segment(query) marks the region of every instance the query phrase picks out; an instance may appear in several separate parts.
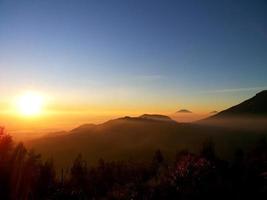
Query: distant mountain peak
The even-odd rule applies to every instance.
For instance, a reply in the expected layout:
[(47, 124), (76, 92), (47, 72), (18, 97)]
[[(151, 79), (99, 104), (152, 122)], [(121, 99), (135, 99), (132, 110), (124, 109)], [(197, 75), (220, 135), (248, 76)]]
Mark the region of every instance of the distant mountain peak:
[(169, 120), (173, 121), (172, 120), (169, 116), (158, 114), (144, 114), (140, 116), (139, 117), (139, 118), (146, 119), (156, 120), (165, 121), (171, 121)]
[(180, 109), (180, 110), (175, 113), (192, 113), (192, 111), (185, 109)]
[(143, 114), (143, 115), (136, 117), (131, 117), (127, 116), (113, 120), (111, 121), (122, 120), (138, 122), (142, 121), (145, 122), (150, 122), (148, 121), (153, 122), (153, 121), (156, 122), (173, 122), (177, 123), (177, 122), (168, 116), (159, 114)]

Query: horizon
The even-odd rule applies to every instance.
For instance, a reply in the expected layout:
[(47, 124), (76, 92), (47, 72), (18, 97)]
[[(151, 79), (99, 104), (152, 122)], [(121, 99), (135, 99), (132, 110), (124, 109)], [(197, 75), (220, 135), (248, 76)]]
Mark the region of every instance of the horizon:
[(184, 200), (267, 199), (267, 14), (267, 0), (86, 0), (0, 0), (0, 187), (0, 198), (6, 200), (60, 200), (64, 199), (81, 200), (113, 200), (140, 199), (151, 200), (180, 199)]
[(114, 2), (78, 1), (51, 1), (13, 1), (1, 0), (0, 5), (0, 89), (1, 93), (0, 108), (0, 125), (12, 132), (28, 131), (35, 132), (46, 130), (69, 130), (83, 123), (101, 123), (110, 119), (126, 116), (137, 116), (147, 113), (153, 113), (171, 116), (179, 110), (186, 109), (194, 112), (177, 118), (178, 121), (189, 122), (207, 117), (214, 111), (221, 111), (235, 105), (267, 88), (267, 58), (266, 1), (244, 1), (240, 2), (207, 0), (202, 2), (194, 1), (165, 2), (159, 1), (118, 1)]
[[(97, 121), (94, 115), (91, 120), (87, 118), (83, 121), (84, 120), (77, 120), (77, 116), (73, 116), (77, 121), (71, 123), (67, 120), (64, 127), (62, 123), (55, 127), (55, 125), (50, 127), (46, 124), (43, 126), (33, 124), (39, 121), (44, 121), (49, 122), (48, 119), (41, 119), (36, 116), (30, 119), (21, 119), (19, 126), (17, 123), (16, 129), (9, 129), (4, 126), (0, 126), (0, 127), (11, 135), (15, 141), (25, 141), (45, 137), (53, 134), (57, 135), (59, 133), (66, 133), (75, 129), (81, 126), (90, 124), (95, 125), (100, 125), (104, 124), (109, 121), (132, 118), (139, 118), (145, 115), (151, 115), (149, 116), (158, 115), (164, 117), (168, 117), (173, 120), (179, 124), (199, 124), (211, 126), (216, 127), (232, 128), (238, 130), (256, 131), (263, 130), (267, 127), (262, 125), (265, 124), (267, 119), (265, 115), (261, 115), (256, 112), (255, 115), (251, 113), (247, 115), (240, 113), (238, 115), (230, 116), (230, 118), (224, 118), (223, 114), (225, 111), (229, 112), (229, 110), (235, 107), (239, 107), (248, 101), (253, 99), (258, 96), (264, 92), (265, 96), (261, 96), (260, 101), (264, 101), (264, 97), (265, 99), (267, 90), (263, 90), (249, 98), (242, 101), (223, 110), (219, 111), (213, 111), (209, 113), (195, 113), (190, 110), (184, 109), (175, 112), (170, 114), (156, 113), (144, 113), (132, 115), (128, 115), (106, 116), (100, 115)], [(218, 115), (222, 117), (218, 119), (211, 118)], [(156, 121), (162, 121), (159, 119), (155, 118)], [(255, 107), (260, 105), (254, 104)]]

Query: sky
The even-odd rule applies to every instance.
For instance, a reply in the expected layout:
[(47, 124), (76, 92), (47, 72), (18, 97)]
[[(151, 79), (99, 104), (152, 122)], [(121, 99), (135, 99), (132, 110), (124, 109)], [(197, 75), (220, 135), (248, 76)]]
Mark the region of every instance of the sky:
[(208, 113), (214, 110), (219, 111), (236, 104), (267, 88), (267, 2), (263, 0), (248, 1), (244, 0), (176, 0), (71, 0), (0, 0), (0, 90), (1, 94), (0, 107), (3, 113), (8, 108), (13, 98), (25, 91), (32, 90), (45, 94), (49, 99), (46, 110), (65, 113), (72, 112), (84, 116), (76, 118), (77, 123), (93, 118), (88, 116), (95, 115), (102, 120), (101, 116), (135, 115), (147, 112), (171, 114), (180, 109), (186, 108), (196, 113)]

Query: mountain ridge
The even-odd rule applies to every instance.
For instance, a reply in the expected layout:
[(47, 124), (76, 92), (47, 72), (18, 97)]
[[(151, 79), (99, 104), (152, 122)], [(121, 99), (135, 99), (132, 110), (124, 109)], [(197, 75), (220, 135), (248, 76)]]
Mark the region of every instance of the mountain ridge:
[(211, 119), (216, 119), (228, 117), (237, 117), (244, 116), (242, 117), (249, 116), (267, 116), (267, 90), (263, 90), (251, 98), (248, 99), (238, 104), (220, 112), (208, 118)]
[[(174, 154), (179, 150), (187, 149), (193, 151), (200, 147), (198, 146), (208, 138), (213, 138), (216, 147), (223, 155), (227, 155), (227, 151), (231, 151), (236, 148), (236, 145), (241, 146), (249, 145), (255, 139), (262, 135), (266, 136), (267, 125), (266, 121), (257, 123), (250, 120), (241, 123), (237, 127), (233, 127), (229, 121), (223, 122), (223, 124), (229, 124), (229, 126), (213, 125), (202, 123), (177, 123), (167, 116), (155, 114), (145, 114), (138, 117), (124, 117), (108, 121), (98, 125), (86, 124), (80, 126), (66, 133), (66, 135), (59, 135), (54, 137), (42, 138), (30, 141), (26, 144), (28, 147), (33, 148), (48, 158), (52, 156), (59, 159), (57, 165), (65, 166), (72, 161), (77, 154), (82, 153), (88, 161), (95, 163), (101, 158), (108, 160), (121, 160), (133, 158), (138, 159), (143, 159), (150, 158), (152, 153), (156, 150), (160, 149), (168, 154)], [(258, 94), (243, 102), (248, 102), (249, 107), (255, 104), (249, 102), (260, 102), (260, 105), (266, 106), (264, 100), (267, 92)], [(230, 110), (235, 109), (237, 105), (230, 108)], [(218, 115), (227, 111), (223, 111), (215, 115)], [(242, 109), (247, 107), (242, 105)], [(166, 120), (157, 120), (160, 119), (168, 119)]]

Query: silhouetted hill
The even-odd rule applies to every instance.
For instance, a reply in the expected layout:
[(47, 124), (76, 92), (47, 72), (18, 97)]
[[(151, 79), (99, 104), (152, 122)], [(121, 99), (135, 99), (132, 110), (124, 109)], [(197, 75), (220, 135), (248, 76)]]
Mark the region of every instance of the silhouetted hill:
[(141, 120), (145, 121), (152, 120), (158, 121), (169, 122), (175, 122), (176, 124), (176, 121), (172, 120), (169, 116), (157, 114), (144, 114), (138, 117), (130, 117), (128, 116), (121, 118), (118, 119), (130, 120), (143, 121)]
[(157, 114), (145, 114), (140, 116), (139, 117), (139, 118), (144, 119), (152, 120), (163, 121), (168, 122), (172, 122), (176, 123), (177, 122), (173, 120), (168, 116)]
[(257, 94), (253, 97), (237, 105), (220, 112), (200, 121), (196, 122), (196, 123), (204, 125), (222, 127), (226, 128), (230, 128), (238, 131), (242, 130), (254, 132), (255, 131), (262, 131), (267, 130), (267, 92), (266, 90)]
[(97, 125), (93, 124), (84, 124), (76, 128), (72, 129), (72, 131), (77, 132), (75, 131), (80, 131), (89, 130), (95, 127)]
[[(179, 141), (182, 137), (179, 132), (184, 132), (183, 130), (189, 125), (185, 124), (180, 124), (172, 120), (168, 116), (152, 115), (143, 115), (139, 117), (125, 117), (107, 121), (107, 122), (97, 125), (83, 125), (69, 132), (64, 135), (52, 137), (46, 137), (27, 142), (26, 145), (35, 149), (40, 152), (45, 156), (50, 157), (52, 156), (58, 158), (60, 166), (61, 165), (69, 164), (78, 153), (82, 153), (90, 161), (94, 163), (98, 161), (98, 159), (103, 158), (107, 160), (119, 160), (133, 158), (143, 159), (151, 157), (152, 153), (159, 148), (163, 150), (173, 149), (171, 150), (174, 154)], [(188, 133), (186, 137), (193, 138)]]
[(211, 111), (210, 114), (214, 114), (218, 113), (218, 111)]
[(252, 142), (257, 140), (265, 132), (259, 131), (251, 133), (250, 131), (242, 130), (240, 131), (219, 127), (204, 126), (199, 124), (166, 122), (129, 117), (112, 120), (95, 126), (88, 129), (76, 129), (76, 131), (71, 131), (63, 135), (52, 137), (46, 137), (30, 141), (26, 143), (27, 146), (34, 149), (39, 152), (46, 158), (54, 157), (57, 166), (61, 167), (69, 165), (80, 152), (89, 163), (94, 164), (101, 158), (109, 161), (116, 160), (134, 160), (143, 161), (149, 159), (157, 149), (161, 149), (164, 154), (168, 157), (174, 156), (177, 151), (185, 149), (196, 152), (200, 149), (203, 142), (209, 138), (212, 138), (216, 145), (216, 148), (221, 156), (227, 157), (228, 153), (234, 151), (236, 147), (244, 147), (249, 146)]
[[(53, 157), (57, 158), (57, 166), (65, 166), (71, 163), (77, 154), (82, 153), (85, 158), (91, 163), (95, 163), (101, 158), (108, 160), (126, 160), (130, 159), (139, 160), (145, 160), (151, 157), (155, 150), (160, 149), (168, 156), (173, 156), (179, 150), (188, 149), (192, 151), (198, 151), (204, 141), (211, 137), (214, 142), (217, 150), (221, 156), (227, 157), (228, 152), (233, 152), (236, 148), (249, 147), (253, 141), (256, 141), (260, 137), (267, 134), (267, 126), (266, 119), (260, 120), (253, 118), (239, 124), (239, 122), (234, 120), (222, 121), (219, 125), (212, 122), (212, 117), (197, 123), (177, 123), (167, 116), (154, 114), (154, 115), (145, 114), (138, 117), (125, 117), (112, 120), (106, 122), (98, 125), (86, 124), (72, 130), (63, 135), (57, 135), (54, 137), (45, 137), (28, 142), (27, 146), (35, 149), (47, 158)], [(258, 114), (261, 116), (266, 113), (266, 91), (258, 94), (254, 97), (240, 104), (215, 115), (217, 120), (222, 116), (229, 116), (243, 114)], [(204, 124), (210, 120), (212, 124)]]
[(237, 105), (223, 111), (222, 111), (215, 115), (210, 118), (214, 118), (228, 117), (251, 116), (267, 116), (267, 90), (265, 90), (257, 94), (253, 97)]

